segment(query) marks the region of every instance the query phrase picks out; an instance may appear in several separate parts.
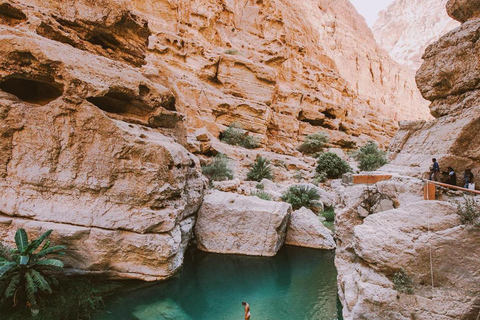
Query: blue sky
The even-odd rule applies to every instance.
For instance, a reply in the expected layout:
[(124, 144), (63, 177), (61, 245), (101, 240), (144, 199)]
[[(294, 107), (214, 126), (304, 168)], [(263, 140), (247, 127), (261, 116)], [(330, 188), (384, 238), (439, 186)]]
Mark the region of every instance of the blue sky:
[(351, 2), (356, 8), (359, 13), (364, 16), (367, 21), (367, 23), (371, 28), (376, 20), (380, 11), (384, 9), (395, 0), (350, 0)]

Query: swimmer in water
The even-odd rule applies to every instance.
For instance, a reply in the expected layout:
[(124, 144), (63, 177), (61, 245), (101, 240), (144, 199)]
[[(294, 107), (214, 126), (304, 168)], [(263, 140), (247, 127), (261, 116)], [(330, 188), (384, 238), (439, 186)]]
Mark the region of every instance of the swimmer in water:
[(250, 310), (250, 306), (247, 302), (243, 301), (242, 304), (244, 306), (245, 310), (245, 320), (250, 320), (250, 315), (251, 317)]

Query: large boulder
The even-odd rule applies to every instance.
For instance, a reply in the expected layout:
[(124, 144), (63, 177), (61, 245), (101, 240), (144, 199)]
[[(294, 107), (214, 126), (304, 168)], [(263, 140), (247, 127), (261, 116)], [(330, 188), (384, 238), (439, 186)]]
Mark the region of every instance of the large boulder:
[(285, 239), (286, 231), (291, 212), (291, 206), (287, 203), (262, 200), (257, 197), (251, 197), (218, 191), (214, 191), (206, 196), (199, 211), (195, 231), (197, 242), (197, 247), (202, 251), (218, 253), (269, 256), (274, 256), (283, 244)]
[(290, 245), (320, 249), (326, 249), (328, 250), (335, 249), (336, 245), (332, 235), (332, 232), (322, 224), (318, 216), (310, 210), (304, 207), (293, 212), (291, 218), (287, 231), (285, 243)]

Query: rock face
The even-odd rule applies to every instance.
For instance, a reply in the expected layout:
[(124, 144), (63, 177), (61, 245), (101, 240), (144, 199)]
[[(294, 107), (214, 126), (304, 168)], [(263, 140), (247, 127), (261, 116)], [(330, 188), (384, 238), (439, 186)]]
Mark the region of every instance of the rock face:
[(206, 196), (199, 211), (195, 231), (197, 242), (197, 247), (202, 251), (218, 253), (266, 256), (274, 256), (284, 242), (292, 207), (288, 203), (262, 200), (256, 197), (250, 197), (218, 191), (214, 191)]
[(399, 63), (408, 67), (414, 70), (418, 69), (422, 63), (422, 56), (427, 46), (438, 40), (441, 36), (459, 26), (460, 24), (448, 16), (445, 7), (447, 0), (396, 0), (385, 10), (380, 12), (379, 17), (372, 29), (375, 38), (381, 47), (388, 51), (393, 59)]
[(24, 30), (92, 54), (123, 62), (139, 69), (149, 80), (162, 84), (174, 93), (177, 110), (187, 115), (188, 132), (193, 135), (196, 129), (204, 127), (214, 136), (233, 122), (238, 122), (248, 131), (262, 140), (263, 145), (292, 150), (305, 135), (318, 131), (328, 132), (334, 145), (348, 148), (372, 138), (386, 145), (397, 127), (396, 120), (428, 118), (426, 103), (419, 95), (410, 72), (395, 63), (376, 44), (368, 27), (347, 0), (300, 1), (296, 0), (251, 2), (210, 0), (190, 1), (143, 1), (107, 0), (96, 2), (81, 0), (69, 5), (59, 2), (40, 0), (27, 0), (12, 5), (18, 14), (3, 14), (9, 25), (15, 24), (16, 29)]
[[(336, 217), (338, 225), (358, 225), (349, 231), (343, 230), (341, 237), (342, 248), (337, 251), (336, 263), (339, 274), (340, 299), (344, 307), (343, 311), (344, 319), (458, 319), (476, 319), (480, 313), (478, 296), (480, 292), (478, 269), (480, 262), (476, 247), (480, 240), (480, 231), (467, 228), (460, 225), (455, 206), (445, 202), (421, 201), (401, 208), (372, 215), (361, 221), (353, 210), (346, 210)], [(413, 294), (402, 293), (396, 290), (393, 282), (395, 273), (403, 269), (413, 283)]]
[[(70, 268), (95, 273), (105, 273), (113, 277), (126, 277), (152, 280), (168, 278), (181, 266), (184, 250), (192, 235), (193, 216), (200, 206), (205, 185), (199, 169), (199, 161), (178, 142), (186, 141), (184, 116), (174, 110), (175, 98), (169, 89), (151, 81), (135, 68), (136, 61), (127, 54), (116, 60), (107, 59), (94, 50), (81, 50), (57, 41), (47, 39), (21, 28), (13, 28), (3, 25), (0, 29), (0, 184), (0, 232), (4, 241), (13, 240), (13, 235), (17, 228), (24, 227), (33, 235), (52, 227), (56, 232), (56, 242), (67, 245), (73, 253), (65, 259)], [(132, 17), (125, 24), (139, 28), (142, 24)], [(138, 49), (132, 48), (132, 56), (139, 57)]]
[(331, 231), (324, 226), (317, 215), (309, 209), (302, 207), (302, 208), (293, 212), (290, 221), (287, 232), (285, 243), (290, 245), (320, 249), (325, 249), (330, 250), (336, 247)]
[(458, 28), (444, 36), (437, 42), (428, 47), (424, 55), (425, 62), (417, 73), (417, 83), (424, 97), (432, 102), (430, 106), (431, 112), (437, 119), (429, 122), (406, 122), (401, 124), (400, 130), (391, 144), (392, 162), (384, 170), (398, 170), (403, 172), (420, 176), (426, 173), (433, 157), (437, 158), (443, 170), (451, 165), (457, 172), (457, 176), (466, 169), (470, 168), (477, 178), (480, 173), (480, 113), (480, 44), (478, 40), (480, 32), (480, 18), (476, 18), (480, 11), (480, 6), (476, 6), (476, 11), (470, 12), (470, 5), (479, 1), (466, 2), (458, 1), (449, 1), (449, 8), (457, 8), (457, 14), (460, 20), (465, 20), (461, 5), (467, 5), (470, 19)]

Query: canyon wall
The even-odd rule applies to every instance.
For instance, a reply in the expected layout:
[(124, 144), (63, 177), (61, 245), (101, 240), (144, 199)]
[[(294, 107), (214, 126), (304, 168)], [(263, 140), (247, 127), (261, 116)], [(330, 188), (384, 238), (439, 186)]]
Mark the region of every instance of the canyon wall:
[(379, 17), (372, 28), (375, 38), (380, 46), (386, 50), (395, 61), (416, 71), (422, 63), (422, 56), (427, 46), (438, 40), (441, 36), (459, 26), (458, 22), (448, 16), (445, 7), (447, 0), (396, 0), (385, 10), (380, 12)]
[[(422, 177), (428, 172), (432, 157), (437, 157), (443, 170), (450, 166), (456, 170), (459, 177), (464, 178), (460, 173), (467, 169), (471, 169), (476, 177), (480, 176), (480, 118), (480, 46), (478, 41), (480, 32), (480, 25), (478, 0), (474, 0), (472, 4), (455, 1), (450, 1), (447, 7), (452, 17), (463, 22), (461, 26), (447, 34), (438, 41), (427, 48), (424, 55), (425, 62), (418, 71), (416, 79), (423, 96), (432, 102), (430, 106), (431, 112), (436, 119), (428, 122), (422, 121), (401, 123), (400, 130), (390, 146), (392, 162), (384, 170), (402, 172), (406, 174)], [(473, 5), (464, 12), (455, 8), (460, 6)]]

